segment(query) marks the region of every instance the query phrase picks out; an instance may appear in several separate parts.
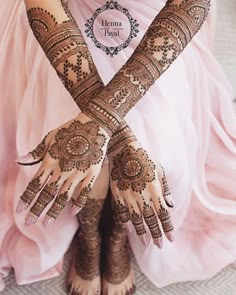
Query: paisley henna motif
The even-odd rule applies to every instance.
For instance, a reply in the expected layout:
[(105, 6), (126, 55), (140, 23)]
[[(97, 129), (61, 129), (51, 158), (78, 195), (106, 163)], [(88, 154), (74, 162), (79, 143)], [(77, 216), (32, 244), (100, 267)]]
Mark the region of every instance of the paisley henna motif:
[(62, 172), (68, 172), (74, 169), (85, 172), (90, 166), (98, 164), (102, 161), (103, 157), (103, 153), (102, 148), (106, 142), (106, 137), (102, 134), (99, 133), (99, 126), (92, 122), (88, 122), (84, 124), (76, 120), (71, 123), (69, 127), (60, 129), (55, 136), (55, 142), (50, 148), (48, 152), (53, 159), (59, 160), (59, 165)]
[(36, 195), (40, 190), (42, 185), (41, 180), (42, 177), (44, 173), (44, 170), (41, 174), (32, 180), (31, 180), (26, 189), (26, 190), (21, 197), (20, 197), (22, 201), (29, 205), (32, 202)]
[(149, 158), (147, 153), (142, 148), (136, 149), (131, 146), (125, 146), (120, 153), (115, 156), (113, 160), (113, 167), (111, 173), (111, 177), (113, 181), (117, 181), (117, 185), (119, 189), (123, 191), (127, 190), (131, 187), (133, 191), (141, 193), (146, 187), (146, 184), (151, 182), (155, 180), (155, 166), (153, 162)]

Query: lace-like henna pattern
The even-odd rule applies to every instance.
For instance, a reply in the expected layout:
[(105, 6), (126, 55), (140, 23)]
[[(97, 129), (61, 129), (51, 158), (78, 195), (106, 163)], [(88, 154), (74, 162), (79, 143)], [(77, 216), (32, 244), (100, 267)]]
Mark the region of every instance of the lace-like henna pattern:
[(166, 233), (171, 231), (174, 230), (174, 227), (171, 221), (170, 215), (169, 214), (167, 210), (160, 204), (160, 208), (158, 212), (157, 213), (160, 220), (161, 221), (164, 232), (166, 232)]
[(141, 236), (146, 234), (146, 230), (143, 222), (143, 217), (141, 215), (134, 211), (134, 208), (133, 211), (131, 215), (131, 220), (133, 225), (134, 225), (136, 232), (138, 236)]
[(127, 145), (137, 140), (134, 134), (130, 128), (126, 123), (127, 122), (123, 121), (116, 132), (112, 135), (112, 137), (109, 142), (108, 147), (108, 153), (112, 153), (113, 151), (117, 150), (125, 145)]
[(68, 201), (69, 197), (69, 190), (71, 189), (72, 185), (72, 183), (65, 192), (59, 194), (56, 198), (56, 199), (53, 204), (50, 208), (47, 213), (47, 215), (55, 219), (56, 219), (65, 207)]
[(39, 159), (43, 158), (45, 154), (47, 149), (46, 144), (46, 137), (48, 136), (45, 136), (41, 143), (32, 151), (28, 153), (34, 158), (32, 159)]
[(26, 190), (20, 198), (24, 202), (28, 205), (32, 202), (38, 192), (40, 191), (42, 183), (41, 182), (41, 177), (43, 176), (44, 172), (44, 170), (41, 174), (29, 182), (28, 186), (27, 186)]
[(30, 211), (35, 215), (38, 217), (39, 217), (48, 204), (53, 200), (58, 190), (59, 186), (59, 181), (61, 177), (60, 175), (59, 178), (55, 181), (48, 184), (47, 184), (41, 192), (38, 198), (33, 206)]
[(99, 126), (92, 122), (88, 122), (84, 124), (76, 120), (71, 123), (69, 127), (60, 129), (55, 136), (55, 142), (50, 148), (48, 152), (53, 159), (59, 160), (59, 165), (62, 172), (66, 172), (71, 171), (76, 168), (77, 170), (85, 172), (90, 166), (98, 164), (102, 161), (103, 157), (103, 153), (102, 148), (106, 142), (106, 137), (102, 134), (99, 133)]
[(168, 68), (176, 59), (188, 44), (200, 28), (207, 16), (210, 5), (210, 0), (176, 0), (172, 1), (167, 1), (166, 5), (154, 20), (132, 56), (105, 88), (94, 100), (88, 102), (88, 107), (85, 109), (87, 114), (101, 123), (104, 128), (109, 128), (111, 134), (116, 131), (121, 121), (127, 113), (156, 81)]
[(82, 279), (91, 281), (99, 275), (100, 271), (99, 267), (100, 263), (100, 248), (101, 242), (98, 228), (103, 206), (104, 204), (104, 199), (102, 200), (88, 199), (86, 204), (84, 208), (80, 212), (77, 216), (79, 220), (80, 226), (80, 231), (78, 237), (78, 247), (75, 262), (75, 268), (77, 273)]
[(117, 200), (115, 202), (114, 206), (117, 217), (118, 218), (119, 216), (119, 221), (120, 219), (121, 223), (128, 223), (126, 222), (130, 221), (130, 217), (129, 212), (127, 206), (123, 205), (117, 196)]
[(95, 177), (93, 177), (89, 184), (81, 190), (79, 197), (75, 200), (76, 199), (72, 199), (72, 201), (73, 205), (78, 206), (76, 207), (82, 208), (84, 207), (87, 201), (87, 200), (89, 197), (92, 190), (92, 186), (94, 182)]
[(119, 189), (123, 191), (127, 190), (131, 187), (133, 191), (141, 193), (146, 187), (146, 184), (155, 180), (155, 167), (154, 163), (150, 159), (146, 151), (141, 148), (137, 149), (131, 146), (125, 146), (120, 153), (115, 156), (113, 160), (113, 167), (111, 173), (111, 177), (113, 181), (117, 181), (117, 185)]
[(30, 25), (34, 34), (49, 60), (66, 88), (70, 93), (79, 106), (85, 106), (92, 93), (95, 95), (97, 91), (103, 84), (99, 76), (96, 68), (80, 30), (72, 16), (68, 8), (68, 1), (62, 1), (62, 4), (67, 17), (62, 23), (58, 23), (55, 17), (47, 11), (42, 8), (30, 8), (27, 13)]
[(153, 238), (153, 239), (157, 239), (161, 237), (162, 235), (161, 230), (159, 226), (157, 217), (152, 207), (149, 205), (145, 203), (144, 204), (143, 213), (144, 219), (150, 231)]
[(128, 276), (130, 272), (131, 268), (131, 264), (128, 249), (127, 230), (125, 226), (121, 223), (119, 213), (116, 209), (117, 208), (115, 204), (113, 204), (112, 215), (113, 222), (112, 225), (112, 231), (110, 236), (106, 238), (105, 249), (106, 257), (105, 261), (104, 276), (106, 281), (114, 285), (118, 285), (122, 283)]

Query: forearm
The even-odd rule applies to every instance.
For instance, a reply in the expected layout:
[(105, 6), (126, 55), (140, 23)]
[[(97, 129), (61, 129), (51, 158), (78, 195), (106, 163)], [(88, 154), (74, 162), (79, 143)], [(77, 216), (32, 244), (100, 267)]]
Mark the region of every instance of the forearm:
[(210, 0), (169, 0), (164, 8), (156, 17), (133, 54), (127, 62), (99, 95), (95, 100), (89, 102), (86, 111), (87, 115), (91, 116), (100, 122), (111, 134), (115, 131), (124, 117), (128, 112), (147, 91), (154, 83), (169, 67), (176, 59), (188, 44), (203, 24), (206, 18), (210, 5)]

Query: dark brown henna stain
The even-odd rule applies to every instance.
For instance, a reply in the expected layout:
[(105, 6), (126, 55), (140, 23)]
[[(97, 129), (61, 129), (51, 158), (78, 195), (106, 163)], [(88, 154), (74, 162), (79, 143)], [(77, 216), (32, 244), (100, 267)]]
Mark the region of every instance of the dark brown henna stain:
[(137, 149), (131, 146), (125, 146), (120, 153), (115, 156), (113, 160), (113, 167), (111, 173), (111, 178), (113, 181), (117, 181), (117, 185), (119, 189), (123, 191), (127, 190), (131, 187), (133, 191), (141, 193), (146, 188), (146, 184), (155, 181), (155, 167), (154, 163), (150, 159), (146, 151), (141, 148)]
[(92, 190), (92, 186), (94, 182), (95, 177), (93, 177), (89, 184), (81, 190), (81, 191), (78, 198), (76, 199), (72, 199), (72, 201), (73, 205), (79, 207), (77, 208), (82, 208), (86, 205), (87, 199), (88, 199), (90, 195)]
[(53, 200), (57, 192), (59, 187), (59, 183), (61, 176), (59, 176), (57, 180), (46, 185), (42, 191), (41, 192), (35, 203), (32, 207), (30, 211), (32, 213), (36, 216), (39, 217), (48, 204)]
[(111, 208), (110, 202), (107, 209), (111, 212), (109, 223), (111, 223), (111, 230), (109, 234), (104, 234), (104, 248), (103, 253), (104, 251), (103, 268), (103, 273), (105, 280), (111, 284), (116, 285), (122, 284), (129, 274), (131, 270), (131, 265), (128, 248), (127, 231), (126, 226), (120, 222), (120, 216), (117, 210), (117, 206), (113, 203), (113, 208)]
[(94, 64), (86, 43), (79, 28), (69, 10), (68, 5), (68, 1), (61, 1), (67, 17), (64, 22), (58, 23), (55, 17), (47, 11), (41, 8), (32, 8), (27, 12), (30, 25), (34, 34), (45, 53), (64, 85), (70, 93), (79, 106), (86, 106), (86, 103), (89, 98), (91, 93), (95, 93), (103, 84), (98, 74), (95, 64)]
[(28, 205), (32, 202), (36, 195), (40, 190), (42, 185), (41, 180), (42, 175), (43, 177), (44, 172), (44, 170), (41, 174), (29, 182), (28, 186), (27, 186), (26, 190), (20, 198), (24, 202)]
[(65, 192), (59, 194), (56, 198), (53, 204), (47, 213), (47, 215), (55, 219), (56, 219), (65, 207), (68, 201), (69, 197), (69, 190), (71, 189), (72, 185), (72, 183)]
[(114, 206), (116, 214), (119, 219), (121, 223), (128, 223), (126, 222), (130, 221), (130, 217), (128, 209), (126, 205), (122, 204), (118, 197), (117, 196), (117, 200), (115, 202)]
[(77, 242), (77, 252), (75, 262), (75, 268), (77, 273), (82, 279), (90, 281), (97, 277), (100, 273), (100, 254), (101, 240), (99, 230), (99, 224), (103, 206), (105, 199), (98, 200), (94, 199), (88, 199), (86, 204), (84, 208), (80, 212), (77, 216), (80, 224), (79, 232)]
[(149, 205), (144, 202), (143, 213), (144, 219), (151, 233), (153, 239), (157, 239), (161, 237), (162, 235), (161, 230), (159, 226), (157, 217), (151, 205)]
[(92, 122), (83, 123), (75, 119), (68, 128), (61, 128), (55, 136), (55, 142), (50, 148), (48, 152), (53, 159), (59, 160), (59, 165), (62, 172), (68, 172), (74, 169), (85, 172), (87, 170), (93, 165), (99, 164), (102, 160), (104, 154), (102, 149), (106, 142), (106, 138), (103, 134), (99, 133), (99, 127), (96, 123)]
[(174, 227), (172, 223), (171, 218), (169, 214), (168, 210), (163, 207), (160, 201), (159, 200), (160, 206), (160, 208), (158, 212), (157, 213), (160, 220), (162, 224), (163, 230), (166, 234), (167, 233), (174, 230)]
[(136, 232), (138, 236), (142, 236), (146, 234), (146, 230), (144, 224), (142, 215), (141, 215), (136, 212), (135, 211), (133, 207), (131, 206), (132, 211), (131, 216), (131, 221), (135, 228)]
[(104, 90), (93, 100), (88, 102), (88, 107), (85, 109), (87, 114), (101, 123), (104, 128), (109, 128), (112, 135), (117, 129), (121, 121), (127, 113), (147, 91), (154, 83), (169, 67), (176, 59), (188, 44), (196, 33), (200, 28), (207, 16), (210, 5), (210, 0), (183, 0), (180, 5), (176, 5), (181, 1), (167, 1), (166, 5), (156, 17), (147, 31), (144, 37), (131, 57), (122, 68), (108, 84)]
[(45, 155), (47, 150), (46, 141), (46, 137), (48, 136), (45, 136), (41, 143), (32, 151), (28, 153), (34, 158), (32, 159), (34, 159), (38, 160), (43, 158)]

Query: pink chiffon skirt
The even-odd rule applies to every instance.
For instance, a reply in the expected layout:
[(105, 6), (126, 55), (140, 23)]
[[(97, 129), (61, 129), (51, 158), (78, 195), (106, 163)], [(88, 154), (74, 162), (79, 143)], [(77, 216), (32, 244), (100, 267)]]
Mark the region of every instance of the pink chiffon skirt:
[[(133, 232), (129, 234), (130, 243), (137, 261), (142, 271), (158, 288), (172, 283), (190, 280), (200, 280), (208, 278), (236, 260), (236, 118), (232, 105), (232, 91), (224, 74), (213, 56), (212, 49), (214, 35), (215, 5), (213, 0), (211, 10), (205, 24), (183, 53), (161, 77), (136, 106), (127, 115), (126, 120), (154, 161), (160, 161), (165, 168), (176, 207), (171, 212), (175, 226), (175, 242), (172, 244), (165, 240), (163, 250), (157, 249), (151, 241), (146, 249)], [(61, 273), (63, 257), (78, 227), (77, 219), (69, 215), (69, 205), (53, 226), (45, 230), (40, 222), (36, 225), (26, 228), (24, 224), (24, 214), (16, 215), (15, 210), (18, 199), (39, 166), (29, 167), (18, 166), (15, 161), (18, 155), (23, 155), (36, 146), (46, 133), (75, 116), (79, 110), (55, 73), (34, 37), (28, 24), (23, 0), (7, 0), (0, 3), (0, 89), (1, 97), (0, 120), (0, 159), (1, 163), (0, 182), (0, 290), (4, 288), (4, 279), (8, 274), (10, 269), (14, 268), (17, 284), (24, 284), (54, 277)], [(101, 0), (70, 0), (71, 10), (83, 33), (100, 75), (106, 84), (129, 58), (154, 18), (167, 1), (157, 0), (119, 0), (120, 4), (128, 9), (134, 18), (138, 20), (140, 33), (127, 48), (112, 58), (97, 48), (84, 32), (84, 25), (98, 7), (106, 3)]]

